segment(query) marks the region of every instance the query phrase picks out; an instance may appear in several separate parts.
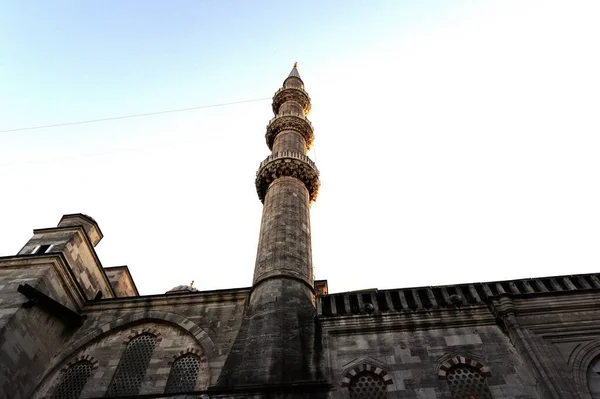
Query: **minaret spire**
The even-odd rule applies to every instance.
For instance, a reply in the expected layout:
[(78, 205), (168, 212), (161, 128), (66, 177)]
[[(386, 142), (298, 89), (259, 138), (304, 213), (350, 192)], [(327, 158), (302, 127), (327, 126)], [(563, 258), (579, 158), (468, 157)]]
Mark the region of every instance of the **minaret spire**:
[(293, 69), (283, 83), (283, 87), (274, 94), (272, 108), (275, 115), (266, 128), (266, 144), (272, 152), (259, 166), (255, 182), (258, 196), (264, 205), (251, 294), (245, 308), (242, 326), (219, 378), (218, 386), (238, 386), (248, 384), (266, 385), (315, 381), (319, 379), (318, 354), (315, 348), (314, 318), (316, 314), (309, 211), (311, 202), (316, 199), (319, 186), (319, 174), (313, 161), (306, 155), (314, 139), (313, 127), (306, 116), (310, 110), (310, 98), (305, 90), (295, 62)]
[(293, 68), (290, 73), (288, 77), (295, 77), (299, 79), (301, 79), (299, 73), (297, 69), (297, 62), (294, 62), (293, 67)]

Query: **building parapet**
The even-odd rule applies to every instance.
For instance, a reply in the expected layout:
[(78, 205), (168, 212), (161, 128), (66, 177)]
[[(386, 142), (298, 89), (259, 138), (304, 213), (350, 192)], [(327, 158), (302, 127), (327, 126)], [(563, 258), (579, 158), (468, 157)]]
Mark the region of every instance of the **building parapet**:
[(326, 295), (318, 297), (318, 315), (323, 317), (390, 312), (409, 312), (428, 311), (433, 309), (450, 308), (488, 303), (491, 299), (503, 295), (510, 295), (515, 296), (583, 291), (600, 289), (600, 274), (586, 274), (582, 275), (561, 276), (481, 283), (428, 287), (382, 290), (369, 290)]
[(267, 126), (268, 128), (270, 124), (271, 124), (277, 119), (284, 116), (295, 116), (300, 118), (306, 121), (311, 127), (312, 129), (312, 124), (304, 114), (297, 112), (289, 111), (287, 112), (282, 112), (272, 118), (269, 122)]

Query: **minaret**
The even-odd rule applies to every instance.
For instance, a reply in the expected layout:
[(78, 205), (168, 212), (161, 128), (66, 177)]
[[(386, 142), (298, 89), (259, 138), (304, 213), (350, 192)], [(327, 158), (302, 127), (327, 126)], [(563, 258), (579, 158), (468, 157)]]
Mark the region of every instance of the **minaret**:
[(273, 153), (260, 164), (255, 182), (259, 198), (264, 204), (252, 289), (245, 311), (242, 326), (225, 364), (217, 386), (266, 385), (316, 381), (320, 378), (318, 370), (319, 355), (315, 345), (315, 297), (312, 258), (309, 209), (311, 202), (315, 200), (319, 186), (318, 172), (314, 163), (306, 155), (313, 141), (313, 127), (306, 117), (310, 109), (310, 98), (304, 89), (304, 84), (295, 65), (283, 83), (283, 87), (274, 94), (272, 107), (275, 116), (267, 125), (266, 142)]
[(274, 95), (272, 108), (275, 115), (267, 127), (266, 140), (272, 154), (261, 164), (257, 173), (256, 186), (259, 198), (264, 204), (260, 235), (253, 283), (255, 287), (263, 280), (277, 276), (298, 279), (313, 288), (313, 274), (310, 231), (309, 206), (316, 198), (319, 185), (318, 172), (314, 163), (306, 155), (312, 144), (314, 137), (312, 125), (306, 117), (310, 110), (310, 98), (304, 90), (304, 86), (295, 64), (292, 71), (279, 90)]

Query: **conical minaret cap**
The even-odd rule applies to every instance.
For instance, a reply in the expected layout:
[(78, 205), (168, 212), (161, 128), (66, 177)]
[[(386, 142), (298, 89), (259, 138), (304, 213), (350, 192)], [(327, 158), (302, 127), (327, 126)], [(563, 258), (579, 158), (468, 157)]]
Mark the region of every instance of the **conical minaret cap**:
[(295, 77), (299, 79), (301, 79), (301, 78), (297, 69), (297, 62), (295, 62), (293, 66), (293, 68), (288, 76), (289, 77)]

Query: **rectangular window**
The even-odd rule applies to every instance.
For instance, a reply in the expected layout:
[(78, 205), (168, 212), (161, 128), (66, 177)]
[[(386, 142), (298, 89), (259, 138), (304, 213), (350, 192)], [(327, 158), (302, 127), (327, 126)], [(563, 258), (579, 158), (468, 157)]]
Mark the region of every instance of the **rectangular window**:
[(43, 254), (47, 252), (50, 248), (53, 245), (40, 245), (34, 252), (34, 254)]

